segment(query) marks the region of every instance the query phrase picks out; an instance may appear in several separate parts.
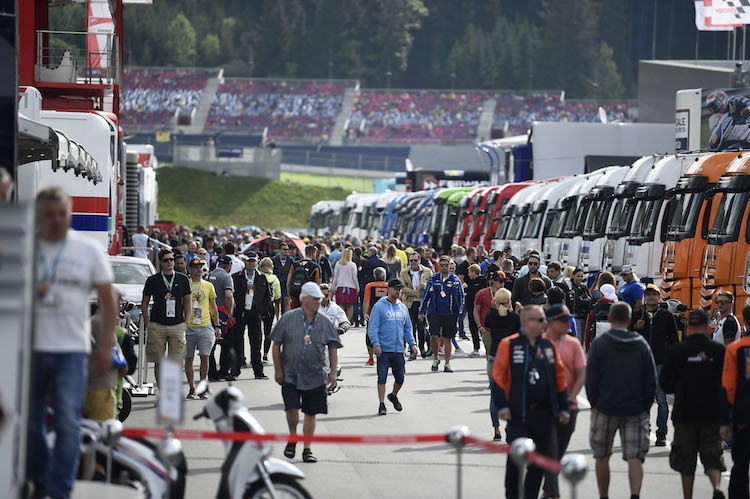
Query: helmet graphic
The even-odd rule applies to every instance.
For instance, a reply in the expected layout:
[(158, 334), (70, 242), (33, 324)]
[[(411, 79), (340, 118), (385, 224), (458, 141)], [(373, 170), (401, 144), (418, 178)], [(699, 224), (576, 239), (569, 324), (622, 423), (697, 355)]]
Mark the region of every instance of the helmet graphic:
[(729, 98), (725, 92), (718, 90), (710, 93), (706, 99), (706, 107), (714, 114), (718, 113), (722, 113), (726, 112), (729, 102)]

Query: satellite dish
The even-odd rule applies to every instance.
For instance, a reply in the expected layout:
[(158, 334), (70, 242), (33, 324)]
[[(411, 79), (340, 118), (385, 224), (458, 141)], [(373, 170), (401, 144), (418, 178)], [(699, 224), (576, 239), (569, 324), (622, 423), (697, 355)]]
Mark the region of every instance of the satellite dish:
[(599, 115), (600, 121), (605, 124), (608, 122), (607, 115), (606, 111), (600, 106), (598, 111)]

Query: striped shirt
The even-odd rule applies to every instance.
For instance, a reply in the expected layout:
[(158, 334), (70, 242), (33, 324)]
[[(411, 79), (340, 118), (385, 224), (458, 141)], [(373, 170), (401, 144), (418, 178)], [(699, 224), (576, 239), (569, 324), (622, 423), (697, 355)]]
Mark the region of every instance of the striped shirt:
[(271, 340), (281, 348), (282, 367), (284, 374), (284, 382), (293, 384), (300, 390), (309, 390), (325, 386), (327, 380), (326, 361), (326, 346), (337, 349), (343, 346), (333, 325), (322, 313), (317, 313), (311, 324), (306, 321), (303, 309), (298, 308), (282, 315), (272, 332)]

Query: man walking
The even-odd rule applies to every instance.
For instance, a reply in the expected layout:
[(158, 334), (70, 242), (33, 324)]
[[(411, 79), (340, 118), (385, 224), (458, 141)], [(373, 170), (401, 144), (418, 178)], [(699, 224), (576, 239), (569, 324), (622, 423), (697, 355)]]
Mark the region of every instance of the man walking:
[(432, 274), (431, 270), (420, 263), (421, 259), (418, 253), (414, 251), (408, 257), (409, 266), (401, 271), (400, 276), (403, 286), (401, 293), (403, 303), (408, 309), (413, 330), (413, 334), (417, 339), (418, 346), (423, 359), (428, 355), (429, 346), (425, 328), (424, 321), (419, 319), (419, 311), (421, 303), (421, 297), (429, 278)]
[(626, 302), (613, 303), (608, 314), (611, 330), (597, 336), (590, 349), (586, 371), (586, 393), (592, 407), (590, 434), (590, 442), (596, 464), (596, 475), (600, 498), (608, 497), (610, 477), (609, 459), (613, 452), (614, 435), (619, 429), (623, 456), (628, 464), (628, 475), (632, 499), (638, 499), (643, 479), (643, 463), (649, 448), (649, 410), (653, 402), (656, 389), (656, 371), (652, 353), (644, 338), (636, 333), (627, 330), (631, 317), (631, 308)]
[(320, 266), (314, 262), (316, 251), (314, 245), (306, 245), (304, 252), (304, 258), (293, 263), (287, 278), (286, 285), (290, 299), (290, 309), (298, 308), (300, 305), (299, 297), (302, 285), (307, 282), (315, 282), (318, 286), (322, 283)]
[[(585, 382), (585, 373), (586, 365), (585, 356), (581, 344), (575, 337), (568, 334), (573, 316), (565, 305), (559, 304), (553, 304), (544, 312), (549, 323), (545, 337), (556, 345), (558, 353), (564, 366), (567, 386), (567, 397), (570, 408), (570, 417), (568, 423), (557, 422), (557, 452), (556, 459), (561, 459), (564, 455), (576, 426), (578, 410), (577, 396)], [(559, 498), (560, 494), (557, 473), (545, 472), (545, 480), (543, 490), (546, 497)]]
[[(164, 249), (159, 252), (160, 272), (149, 277), (144, 286), (141, 309), (144, 325), (147, 329), (147, 341), (146, 345), (147, 361), (155, 363), (154, 374), (158, 384), (159, 378), (159, 367), (161, 358), (167, 354), (172, 357), (184, 358), (186, 350), (186, 316), (189, 312), (191, 307), (190, 285), (187, 276), (175, 270), (175, 255), (170, 250)], [(153, 305), (149, 313), (149, 304), (153, 296)]]
[(247, 327), (250, 347), (250, 359), (255, 379), (264, 380), (269, 379), (264, 373), (261, 353), (262, 345), (261, 314), (270, 301), (269, 288), (266, 277), (257, 270), (258, 255), (251, 250), (244, 256), (245, 262), (245, 271), (232, 276), (234, 288), (234, 301), (236, 305), (234, 313), (234, 320), (235, 324), (231, 332), (231, 343), (236, 355), (236, 362), (230, 374), (235, 378), (240, 375), (240, 367), (245, 363), (244, 348), (244, 332)]
[(380, 300), (374, 305), (370, 315), (370, 320), (367, 333), (374, 348), (374, 353), (377, 358), (378, 393), (379, 401), (378, 415), (386, 415), (386, 407), (384, 403), (388, 369), (390, 368), (394, 377), (393, 391), (388, 395), (388, 399), (397, 411), (402, 411), (402, 406), (397, 396), (404, 383), (405, 375), (404, 342), (408, 343), (412, 356), (416, 357), (417, 349), (412, 332), (412, 327), (408, 310), (404, 304), (399, 301), (399, 297), (403, 284), (399, 278), (389, 280), (386, 298)]
[(675, 394), (672, 417), (675, 431), (670, 456), (670, 467), (681, 474), (683, 494), (684, 499), (692, 499), (697, 457), (699, 453), (706, 473), (714, 489), (713, 499), (725, 498), (720, 490), (721, 474), (725, 469), (722, 456), (722, 443), (719, 435), (722, 398), (721, 381), (724, 358), (724, 346), (710, 340), (709, 317), (703, 309), (690, 311), (688, 336), (684, 341), (674, 346), (667, 352), (659, 377), (659, 384), (664, 392)]
[(131, 238), (134, 249), (133, 256), (145, 259), (150, 260), (148, 251), (148, 247), (150, 247), (150, 243), (145, 226), (140, 224), (137, 229), (137, 233), (132, 236)]
[[(465, 252), (465, 257), (456, 258), (456, 273), (463, 286), (465, 293), (468, 293), (467, 286), (468, 285), (467, 281), (469, 278), (469, 268), (473, 265), (477, 264), (476, 253), (476, 248), (468, 247)], [(467, 307), (463, 307), (458, 319), (458, 334), (461, 339), (469, 339), (466, 335), (464, 321), (467, 314), (471, 314)], [(464, 255), (464, 250), (461, 246), (459, 249), (460, 255)], [(477, 274), (481, 274), (481, 269), (478, 270)], [(470, 322), (470, 331), (471, 329), (471, 320)]]
[[(479, 357), (480, 342), (479, 327), (475, 320), (474, 311), (475, 298), (477, 293), (488, 286), (487, 280), (485, 276), (481, 275), (481, 269), (478, 264), (473, 264), (469, 266), (467, 278), (464, 280), (465, 300), (465, 309), (469, 316), (469, 328), (473, 345), (473, 350), (468, 357)], [(459, 316), (459, 325), (462, 319)]]
[[(34, 495), (40, 497), (68, 497), (75, 479), (80, 449), (80, 421), (86, 393), (89, 361), (95, 374), (101, 374), (112, 367), (112, 351), (115, 345), (115, 324), (117, 313), (112, 285), (113, 273), (105, 252), (94, 242), (70, 229), (72, 203), (70, 198), (62, 189), (53, 187), (40, 191), (37, 196), (38, 248), (36, 298), (34, 313), (34, 342), (31, 369), (27, 462), (27, 474), (34, 487)], [(96, 349), (91, 355), (91, 333), (89, 317), (89, 294), (96, 289), (99, 304), (100, 332)], [(46, 419), (49, 399), (54, 407), (53, 424), (56, 438), (51, 449), (48, 445)]]
[[(215, 290), (211, 283), (202, 279), (202, 268), (206, 261), (196, 258), (191, 260), (189, 267), (190, 275), (191, 306), (186, 334), (185, 372), (189, 387), (187, 398), (195, 399), (194, 369), (193, 360), (197, 348), (200, 359), (200, 380), (206, 380), (208, 373), (209, 365), (208, 358), (215, 343), (221, 336)], [(207, 398), (207, 393), (203, 393), (200, 398)]]
[[(363, 311), (365, 320), (369, 328), (370, 313), (373, 307), (381, 298), (385, 298), (387, 295), (388, 284), (386, 280), (386, 272), (385, 268), (380, 267), (373, 269), (374, 280), (366, 285), (364, 290)], [(367, 349), (369, 357), (365, 364), (369, 366), (374, 365), (374, 349), (368, 334), (365, 335)]]
[[(536, 446), (536, 452), (553, 458), (556, 439), (555, 422), (566, 425), (570, 419), (565, 371), (559, 353), (552, 342), (542, 336), (546, 322), (544, 312), (540, 306), (530, 305), (521, 310), (521, 331), (504, 339), (500, 342), (492, 373), (495, 383), (492, 387), (499, 418), (507, 421), (507, 442), (513, 442), (516, 438), (527, 437), (533, 439)], [(537, 499), (544, 471), (536, 465), (529, 465), (524, 487), (524, 498)], [(505, 479), (506, 498), (513, 499), (519, 498), (518, 467), (508, 455)]]
[(545, 282), (545, 290), (550, 288), (553, 285), (549, 278), (540, 272), (540, 266), (541, 262), (540, 257), (537, 253), (531, 253), (527, 259), (528, 273), (516, 279), (513, 285), (512, 296), (514, 303), (518, 302), (523, 306), (530, 304), (533, 296), (529, 288), (529, 282), (533, 279), (538, 278)]
[[(326, 384), (331, 388), (335, 387), (338, 357), (337, 349), (343, 347), (331, 321), (318, 312), (323, 295), (315, 282), (308, 282), (303, 285), (300, 295), (301, 307), (284, 314), (276, 325), (272, 333), (273, 348), (272, 352), (275, 371), (275, 380), (282, 388), (282, 394), (290, 434), (296, 435), (299, 421), (299, 408), (304, 413), (303, 434), (310, 437), (314, 434), (316, 423), (315, 418), (317, 414), (327, 414)], [(305, 442), (302, 458), (306, 462), (313, 463), (317, 461), (311, 450), (309, 442)], [(296, 444), (290, 442), (285, 446), (284, 455), (288, 458), (294, 458), (296, 451)], [(324, 371), (326, 346), (327, 346), (330, 367), (327, 377)]]
[(445, 359), (444, 372), (453, 372), (450, 363), (452, 340), (456, 336), (458, 316), (464, 301), (464, 294), (460, 280), (450, 272), (450, 257), (443, 255), (439, 261), (440, 272), (429, 277), (422, 299), (418, 320), (424, 320), (424, 314), (428, 313), (431, 346), (434, 356), (431, 371), (437, 371), (440, 363), (439, 354), (439, 347), (444, 347)]
[(621, 295), (623, 300), (630, 305), (631, 309), (635, 311), (641, 308), (644, 295), (644, 289), (640, 282), (637, 279), (630, 265), (622, 265), (621, 273), (624, 283), (618, 290)]
[(740, 327), (737, 318), (733, 313), (734, 303), (734, 295), (729, 291), (723, 290), (717, 294), (715, 301), (716, 305), (716, 312), (718, 312), (718, 320), (715, 324), (714, 332), (712, 337), (714, 341), (727, 346), (732, 342), (738, 340), (741, 335)]
[[(208, 281), (214, 286), (216, 297), (216, 302), (219, 319), (219, 324), (222, 332), (221, 335), (225, 340), (230, 337), (229, 332), (233, 326), (232, 313), (234, 305), (234, 287), (233, 280), (229, 274), (232, 263), (231, 259), (227, 255), (223, 255), (218, 258), (216, 267), (209, 275)], [(208, 377), (210, 381), (217, 381), (221, 378), (226, 377), (230, 371), (230, 355), (228, 355), (231, 348), (231, 344), (222, 344), (219, 369), (217, 369), (214, 353), (218, 340), (214, 345), (209, 356), (209, 368)]]
[[(655, 363), (658, 377), (668, 349), (679, 341), (676, 325), (673, 315), (667, 310), (660, 307), (659, 303), (661, 298), (659, 288), (653, 284), (649, 284), (644, 292), (645, 306), (639, 310), (634, 310), (630, 329), (642, 335), (651, 348)], [(657, 414), (657, 426), (655, 447), (666, 446), (666, 437), (668, 429), (668, 418), (669, 408), (666, 395), (658, 385), (656, 390)]]
[(289, 248), (287, 243), (282, 243), (279, 247), (279, 254), (273, 257), (272, 260), (274, 267), (274, 273), (278, 278), (280, 282), (282, 295), (282, 312), (288, 311), (290, 306), (289, 300), (290, 302), (287, 286), (288, 277), (293, 265), (293, 260), (289, 253)]
[[(743, 336), (737, 341), (731, 343), (726, 349), (724, 360), (722, 379), (723, 391), (725, 395), (725, 407), (730, 409), (723, 411), (722, 424), (720, 432), (721, 438), (725, 441), (732, 441), (732, 457), (733, 465), (729, 485), (729, 499), (750, 497), (748, 478), (748, 469), (750, 465), (750, 378), (748, 374), (750, 370), (750, 336)], [(730, 430), (730, 421), (733, 426)]]

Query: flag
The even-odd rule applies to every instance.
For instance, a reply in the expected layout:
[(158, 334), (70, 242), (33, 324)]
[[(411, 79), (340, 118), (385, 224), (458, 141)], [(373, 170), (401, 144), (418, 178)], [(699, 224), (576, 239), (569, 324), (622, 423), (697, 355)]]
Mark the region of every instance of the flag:
[(113, 43), (114, 25), (108, 2), (107, 0), (87, 0), (87, 67), (97, 69), (105, 69), (111, 66), (110, 55), (114, 51)]
[[(695, 18), (696, 28), (701, 31), (731, 31), (736, 27), (742, 26), (743, 22), (736, 17), (737, 9), (732, 5), (727, 5), (735, 3), (739, 5), (739, 0), (694, 0), (695, 12)], [(742, 0), (745, 2), (750, 2), (750, 0)]]

